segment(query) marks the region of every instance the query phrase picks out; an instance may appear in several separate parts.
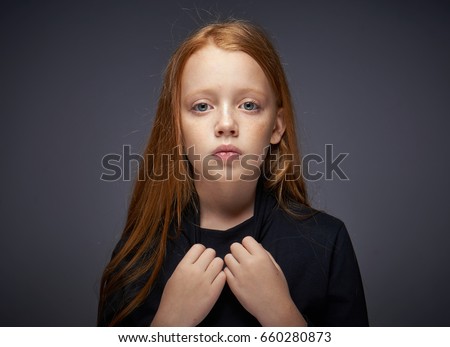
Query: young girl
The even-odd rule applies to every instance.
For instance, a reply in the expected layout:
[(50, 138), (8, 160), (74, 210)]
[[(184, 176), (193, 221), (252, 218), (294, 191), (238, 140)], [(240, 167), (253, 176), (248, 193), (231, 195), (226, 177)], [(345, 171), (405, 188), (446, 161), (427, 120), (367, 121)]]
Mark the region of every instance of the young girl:
[(310, 207), (300, 166), (300, 155), (297, 147), (293, 108), (285, 75), (276, 51), (262, 30), (242, 20), (205, 25), (183, 42), (170, 59), (166, 72), (153, 128), (145, 153), (145, 160), (135, 185), (123, 234), (102, 277), (98, 318), (98, 325), (169, 326), (304, 326), (308, 325), (351, 326), (368, 325), (368, 320), (362, 283), (355, 255), (345, 226), (340, 220)]

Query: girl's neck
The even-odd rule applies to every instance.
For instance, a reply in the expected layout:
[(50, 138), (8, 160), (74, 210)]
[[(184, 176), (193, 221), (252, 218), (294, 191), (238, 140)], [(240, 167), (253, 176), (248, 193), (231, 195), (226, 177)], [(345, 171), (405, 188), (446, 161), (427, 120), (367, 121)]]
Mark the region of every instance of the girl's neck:
[(226, 230), (239, 224), (253, 216), (257, 181), (247, 182), (249, 181), (226, 182), (196, 181), (195, 186), (199, 197), (200, 205), (200, 227), (209, 229), (222, 230)]

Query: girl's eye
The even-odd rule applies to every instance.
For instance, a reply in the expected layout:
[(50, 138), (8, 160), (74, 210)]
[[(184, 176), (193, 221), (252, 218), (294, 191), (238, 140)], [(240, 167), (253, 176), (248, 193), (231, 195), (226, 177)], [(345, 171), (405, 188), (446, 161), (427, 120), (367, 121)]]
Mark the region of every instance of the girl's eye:
[(204, 112), (208, 110), (209, 109), (209, 105), (206, 103), (199, 103), (193, 106), (193, 110), (199, 112)]
[(259, 109), (259, 107), (256, 103), (251, 101), (248, 101), (241, 104), (241, 108), (242, 108), (248, 111), (253, 111)]

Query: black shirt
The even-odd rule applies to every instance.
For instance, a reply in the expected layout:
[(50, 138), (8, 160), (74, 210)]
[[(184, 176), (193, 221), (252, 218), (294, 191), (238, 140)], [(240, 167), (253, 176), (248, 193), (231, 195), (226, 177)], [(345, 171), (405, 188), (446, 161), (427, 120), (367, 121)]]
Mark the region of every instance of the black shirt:
[[(183, 228), (176, 238), (169, 240), (164, 264), (154, 287), (143, 304), (132, 312), (121, 324), (135, 326), (149, 326), (156, 313), (165, 284), (180, 261), (193, 244), (198, 243), (216, 250), (217, 256), (223, 257), (230, 252), (230, 245), (234, 242), (241, 242), (245, 236), (251, 235), (270, 252), (283, 271), (288, 283), (291, 296), (299, 310), (311, 326), (368, 326), (368, 320), (365, 300), (361, 277), (356, 258), (346, 227), (342, 221), (323, 212), (319, 212), (303, 220), (299, 220), (289, 215), (278, 206), (276, 199), (259, 184), (257, 189), (254, 216), (240, 224), (225, 231), (212, 230), (199, 227), (199, 215), (192, 210), (187, 212), (183, 224)], [(206, 318), (201, 322), (199, 326), (260, 326), (259, 322), (241, 306), (226, 283), (218, 300)], [(101, 315), (99, 325), (106, 325), (116, 310), (120, 299), (115, 296)], [(299, 207), (298, 212), (308, 213), (308, 209)], [(124, 297), (131, 293), (122, 293)], [(145, 282), (146, 278), (142, 278), (141, 283)]]

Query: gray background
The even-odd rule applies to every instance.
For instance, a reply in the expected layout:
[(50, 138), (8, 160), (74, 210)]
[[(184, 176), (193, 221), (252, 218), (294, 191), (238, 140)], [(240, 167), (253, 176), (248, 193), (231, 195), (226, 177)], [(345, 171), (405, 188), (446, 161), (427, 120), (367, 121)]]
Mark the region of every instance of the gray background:
[(273, 38), (285, 65), (297, 111), (299, 134), (304, 153), (324, 154), (326, 144), (333, 144), (335, 153), (350, 153), (341, 166), (351, 180), (320, 180), (309, 185), (313, 204), (342, 219), (350, 231), (363, 276), (371, 324), (375, 326), (450, 326), (449, 231), (450, 220), (448, 147), (450, 78), (450, 5), (443, 1), (216, 1), (123, 1), (3, 1), (0, 8), (1, 90), (1, 145), (0, 326), (89, 326), (95, 324), (100, 275), (121, 232), (130, 195), (131, 182), (102, 182), (101, 158), (107, 153), (120, 153), (123, 145), (130, 144), (134, 152), (140, 153), (149, 135), (164, 67), (172, 50), (197, 24), (214, 18), (217, 13), (248, 19), (264, 26)]

